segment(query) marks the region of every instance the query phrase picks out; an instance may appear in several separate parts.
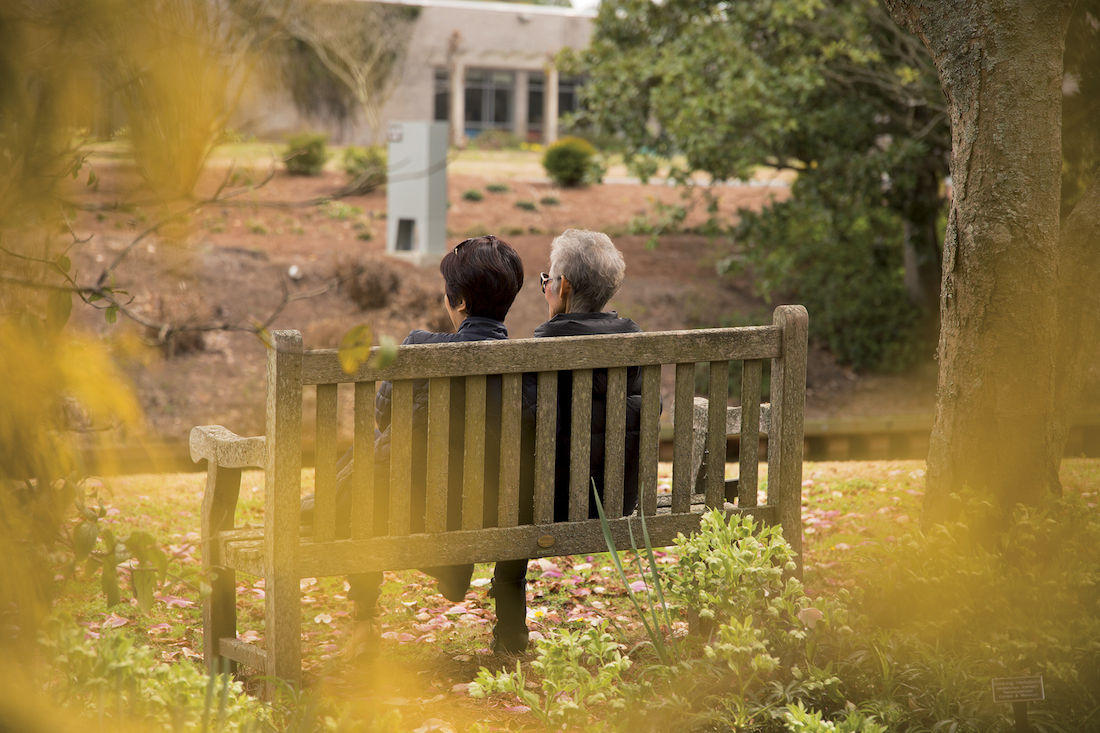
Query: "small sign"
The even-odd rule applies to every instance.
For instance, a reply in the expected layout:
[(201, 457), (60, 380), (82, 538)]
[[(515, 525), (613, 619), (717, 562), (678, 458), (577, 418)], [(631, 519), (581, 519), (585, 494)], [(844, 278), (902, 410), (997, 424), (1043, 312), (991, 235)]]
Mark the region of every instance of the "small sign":
[(1041, 701), (1045, 699), (1043, 680), (1041, 676), (1032, 676), (1028, 677), (1000, 678), (991, 679), (994, 703), (1009, 703)]

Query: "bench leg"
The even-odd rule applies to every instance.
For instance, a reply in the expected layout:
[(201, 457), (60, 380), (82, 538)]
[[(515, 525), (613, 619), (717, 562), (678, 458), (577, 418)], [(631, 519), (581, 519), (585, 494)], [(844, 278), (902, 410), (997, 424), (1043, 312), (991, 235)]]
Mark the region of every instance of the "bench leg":
[(236, 606), (235, 571), (222, 567), (215, 538), (220, 531), (232, 529), (234, 524), (234, 515), (240, 488), (241, 468), (226, 468), (210, 465), (208, 469), (207, 485), (203, 500), (201, 523), (202, 551), (202, 567), (210, 579), (212, 593), (203, 601), (203, 656), (208, 669), (214, 672), (236, 672), (236, 664), (228, 661), (228, 669), (220, 657), (217, 640), (225, 637), (236, 638)]
[(298, 690), (301, 685), (301, 599), (299, 579), (291, 574), (268, 571), (265, 581), (265, 621), (267, 664), (266, 675), (270, 678), (266, 686), (266, 699), (272, 699), (279, 686), (275, 679), (282, 680)]

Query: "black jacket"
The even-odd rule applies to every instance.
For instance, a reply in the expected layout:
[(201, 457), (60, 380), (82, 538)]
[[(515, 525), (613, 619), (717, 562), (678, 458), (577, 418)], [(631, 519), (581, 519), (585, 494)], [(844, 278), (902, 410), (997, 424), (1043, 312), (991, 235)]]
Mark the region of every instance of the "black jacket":
[[(558, 384), (555, 474), (554, 521), (566, 521), (568, 517), (570, 463), (572, 371), (558, 372)], [(626, 516), (632, 513), (638, 501), (638, 472), (640, 437), (641, 392), (642, 382), (640, 369), (633, 367), (627, 371), (626, 445), (625, 450), (623, 511)], [(536, 338), (641, 332), (640, 327), (630, 319), (621, 318), (614, 312), (559, 314), (537, 328), (533, 334)], [(607, 400), (607, 370), (595, 370), (593, 374), (593, 392), (590, 467), (590, 475), (603, 499)], [(537, 392), (537, 376), (529, 373), (524, 379), (524, 423), (534, 426)], [(533, 493), (533, 467), (526, 472), (524, 488)], [(594, 500), (589, 501), (589, 518), (598, 516)], [(528, 442), (533, 446), (533, 437), (525, 436)]]

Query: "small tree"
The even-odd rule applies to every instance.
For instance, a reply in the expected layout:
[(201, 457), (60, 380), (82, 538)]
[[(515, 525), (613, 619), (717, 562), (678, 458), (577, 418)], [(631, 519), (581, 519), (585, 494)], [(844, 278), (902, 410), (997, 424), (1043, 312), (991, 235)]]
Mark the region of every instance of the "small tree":
[(381, 113), (396, 80), (419, 8), (366, 2), (316, 2), (309, 0), (298, 0), (293, 12), (288, 15), (287, 30), (290, 35), (309, 45), (323, 65), (349, 89), (363, 112), (375, 143), (380, 141)]

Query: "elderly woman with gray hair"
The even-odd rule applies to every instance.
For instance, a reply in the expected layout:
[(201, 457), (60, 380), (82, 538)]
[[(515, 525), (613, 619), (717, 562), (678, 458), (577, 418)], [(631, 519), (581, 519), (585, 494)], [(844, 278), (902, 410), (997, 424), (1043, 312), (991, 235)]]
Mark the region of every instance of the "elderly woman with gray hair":
[[(535, 329), (535, 338), (638, 332), (642, 330), (635, 322), (603, 308), (618, 291), (624, 278), (625, 265), (622, 255), (606, 234), (585, 230), (569, 229), (554, 239), (551, 248), (549, 273), (541, 273), (541, 286), (549, 310), (549, 320)], [(493, 632), (492, 650), (499, 653), (519, 653), (527, 648), (525, 579), (527, 560), (496, 563), (492, 593), (495, 599), (498, 620)], [(554, 521), (567, 521), (569, 507), (572, 371), (558, 372)], [(626, 441), (623, 510), (627, 516), (634, 511), (638, 497), (638, 464), (641, 403), (641, 376), (639, 368), (631, 368), (627, 376)], [(597, 370), (593, 376), (590, 476), (601, 499), (603, 494), (607, 400), (607, 370)], [(535, 375), (526, 375), (523, 388), (526, 455), (534, 456), (532, 431), (537, 393)], [(524, 466), (521, 494), (527, 503), (533, 501), (534, 469), (532, 463)], [(533, 521), (533, 507), (527, 505), (520, 520)], [(594, 501), (590, 502), (589, 518), (597, 517)]]

